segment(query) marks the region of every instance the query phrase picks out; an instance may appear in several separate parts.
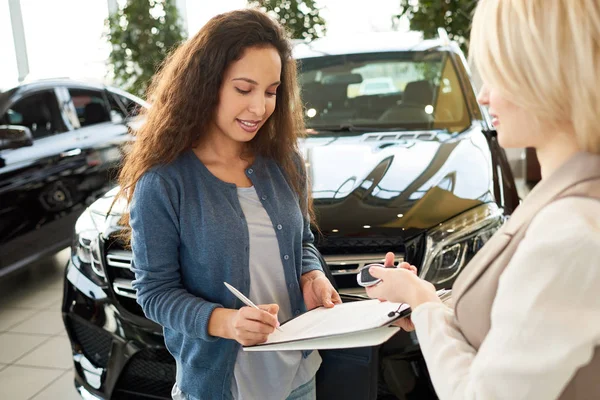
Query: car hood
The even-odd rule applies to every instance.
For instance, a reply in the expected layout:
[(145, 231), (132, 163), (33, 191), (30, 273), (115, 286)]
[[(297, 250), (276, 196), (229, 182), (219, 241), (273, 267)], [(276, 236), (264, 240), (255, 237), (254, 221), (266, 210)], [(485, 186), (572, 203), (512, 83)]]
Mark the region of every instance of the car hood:
[[(430, 132), (420, 135), (401, 133), (330, 134), (320, 133), (309, 136), (300, 143), (310, 177), (319, 230), (329, 237), (400, 237), (405, 239), (416, 235), (482, 203), (493, 201), (493, 176), (490, 151), (484, 134), (476, 127), (469, 131), (457, 136), (441, 133)], [(90, 207), (92, 212), (106, 215), (118, 190), (114, 188)], [(119, 201), (112, 209), (111, 213), (115, 221), (125, 208), (124, 201)]]
[[(315, 135), (305, 140), (302, 146), (312, 184), (314, 202), (320, 229), (326, 236), (357, 237), (411, 237), (482, 203), (493, 201), (493, 177), (490, 151), (485, 135), (475, 128), (456, 137), (443, 133), (374, 133), (350, 136), (329, 136)], [(420, 136), (427, 139), (413, 139)]]

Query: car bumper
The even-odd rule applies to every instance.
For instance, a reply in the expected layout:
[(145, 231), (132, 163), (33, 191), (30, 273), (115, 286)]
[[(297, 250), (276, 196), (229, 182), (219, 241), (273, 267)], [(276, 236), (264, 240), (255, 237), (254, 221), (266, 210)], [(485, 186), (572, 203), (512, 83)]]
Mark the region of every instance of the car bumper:
[[(96, 399), (171, 399), (170, 393), (175, 380), (175, 361), (165, 348), (162, 333), (159, 327), (148, 320), (124, 314), (107, 296), (107, 290), (96, 285), (81, 273), (70, 261), (66, 267), (62, 311), (64, 323), (71, 343), (75, 375), (75, 386), (83, 398)], [(139, 321), (131, 322), (137, 318)]]
[[(130, 400), (153, 399), (170, 399), (176, 372), (175, 361), (165, 348), (161, 328), (147, 319), (132, 314), (114, 302), (108, 288), (99, 287), (86, 277), (69, 261), (66, 270), (62, 312), (66, 329), (71, 343), (75, 375), (75, 385), (83, 399), (126, 399)], [(320, 351), (323, 361), (317, 376), (317, 399), (343, 398), (348, 399), (376, 399), (385, 388), (383, 393), (412, 394), (405, 398), (433, 399), (428, 377), (415, 335), (402, 332), (383, 345), (377, 347)], [(389, 385), (381, 382), (393, 382), (395, 388)]]
[(92, 393), (88, 391), (85, 387), (81, 386), (77, 381), (75, 383), (76, 389), (80, 395), (83, 400), (103, 400), (103, 398), (102, 397), (98, 397)]

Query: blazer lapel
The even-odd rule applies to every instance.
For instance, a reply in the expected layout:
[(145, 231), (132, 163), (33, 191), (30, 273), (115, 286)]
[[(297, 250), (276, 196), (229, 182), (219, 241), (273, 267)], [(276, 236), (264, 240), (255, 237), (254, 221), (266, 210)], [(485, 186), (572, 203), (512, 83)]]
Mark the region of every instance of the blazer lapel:
[(478, 279), (488, 267), (506, 247), (510, 241), (512, 237), (505, 232), (506, 224), (498, 231), (492, 237), (476, 255), (472, 258), (453, 285), (453, 293), (454, 303), (456, 304), (462, 296)]

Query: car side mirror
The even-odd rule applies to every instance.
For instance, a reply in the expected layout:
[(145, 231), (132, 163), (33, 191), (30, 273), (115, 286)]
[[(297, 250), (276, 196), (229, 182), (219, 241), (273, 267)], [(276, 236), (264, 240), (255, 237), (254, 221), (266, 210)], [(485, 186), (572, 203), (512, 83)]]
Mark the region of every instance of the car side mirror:
[(30, 130), (28, 127), (16, 125), (0, 125), (0, 150), (21, 148), (22, 147), (33, 146), (33, 138)]
[(19, 125), (0, 125), (0, 150), (13, 149), (17, 149), (22, 147), (33, 146), (33, 137), (28, 127)]

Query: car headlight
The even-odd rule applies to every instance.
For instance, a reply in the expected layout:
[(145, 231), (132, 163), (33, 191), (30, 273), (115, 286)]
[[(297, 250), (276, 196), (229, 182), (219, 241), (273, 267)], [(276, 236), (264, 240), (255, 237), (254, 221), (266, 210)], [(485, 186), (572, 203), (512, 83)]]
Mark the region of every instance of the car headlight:
[(502, 210), (494, 203), (488, 203), (477, 207), (465, 212), (454, 218), (432, 229), (426, 237), (426, 250), (423, 265), (420, 276), (436, 285), (450, 284), (462, 269), (502, 225), (505, 219)]
[(99, 227), (103, 225), (104, 216), (86, 210), (81, 215), (76, 222), (71, 251), (71, 259), (74, 265), (87, 277), (99, 286), (106, 286), (106, 281), (105, 276), (101, 264), (100, 239), (100, 231)]

